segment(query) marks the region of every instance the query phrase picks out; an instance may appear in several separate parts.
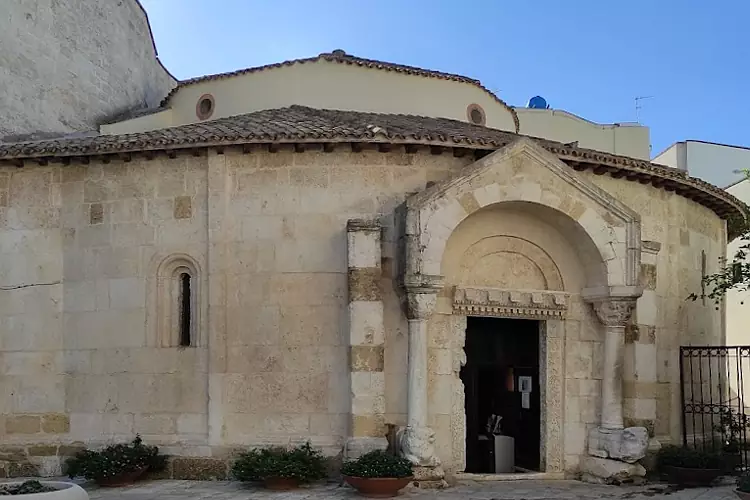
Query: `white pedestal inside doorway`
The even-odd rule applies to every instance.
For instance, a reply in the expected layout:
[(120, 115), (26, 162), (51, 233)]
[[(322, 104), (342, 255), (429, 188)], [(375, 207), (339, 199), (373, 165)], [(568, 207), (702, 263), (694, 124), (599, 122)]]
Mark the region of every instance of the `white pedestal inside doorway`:
[(495, 470), (495, 474), (507, 473), (511, 473), (515, 472), (515, 441), (513, 437), (501, 435), (494, 435), (494, 448)]

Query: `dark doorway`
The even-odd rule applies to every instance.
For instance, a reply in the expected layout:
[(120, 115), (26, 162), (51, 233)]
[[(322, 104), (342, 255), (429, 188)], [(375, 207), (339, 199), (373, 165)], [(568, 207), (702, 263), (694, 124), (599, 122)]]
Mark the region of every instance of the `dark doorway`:
[[(487, 430), (487, 423), (493, 415), (502, 417), (500, 428), (503, 434), (514, 438), (516, 467), (540, 471), (540, 417), (539, 350), (540, 326), (539, 321), (480, 317), (468, 317), (465, 347), (467, 362), (460, 372), (465, 389), (466, 435), (466, 472), (477, 473), (495, 473), (494, 438)], [(530, 381), (531, 392), (525, 397), (522, 390), (528, 392), (529, 387), (525, 386)]]

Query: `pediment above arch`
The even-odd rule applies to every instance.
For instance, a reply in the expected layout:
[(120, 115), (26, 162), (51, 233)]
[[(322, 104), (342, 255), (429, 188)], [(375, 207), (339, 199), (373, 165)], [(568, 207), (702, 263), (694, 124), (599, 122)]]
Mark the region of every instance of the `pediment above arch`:
[[(407, 263), (407, 274), (441, 275), (441, 259), (447, 240), (455, 228), (467, 217), (485, 207), (506, 203), (517, 203), (523, 210), (536, 211), (542, 216), (552, 213), (579, 234), (570, 234), (571, 238), (584, 249), (582, 257), (593, 263), (587, 282), (587, 287), (637, 287), (640, 262), (640, 217), (638, 213), (567, 165), (530, 139), (521, 137), (513, 143), (464, 168), (454, 176), (410, 197), (407, 201), (406, 233), (419, 245), (413, 247)], [(603, 272), (595, 271), (597, 258)]]

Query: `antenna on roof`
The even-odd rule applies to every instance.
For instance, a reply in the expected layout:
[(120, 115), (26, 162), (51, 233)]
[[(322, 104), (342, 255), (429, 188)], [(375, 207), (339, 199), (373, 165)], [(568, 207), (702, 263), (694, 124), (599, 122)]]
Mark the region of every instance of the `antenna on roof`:
[(640, 96), (634, 98), (635, 104), (636, 122), (640, 124), (640, 114), (639, 112), (642, 107), (641, 101), (648, 99), (654, 98), (656, 96)]

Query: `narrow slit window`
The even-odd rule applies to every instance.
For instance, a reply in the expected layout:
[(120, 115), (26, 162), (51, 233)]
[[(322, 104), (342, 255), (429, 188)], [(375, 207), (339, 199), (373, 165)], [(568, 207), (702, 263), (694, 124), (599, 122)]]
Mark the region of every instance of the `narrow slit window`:
[(180, 313), (179, 317), (180, 337), (179, 345), (183, 347), (191, 346), (191, 317), (192, 313), (191, 308), (191, 276), (187, 273), (182, 273), (180, 276), (180, 294), (179, 298), (180, 302)]

